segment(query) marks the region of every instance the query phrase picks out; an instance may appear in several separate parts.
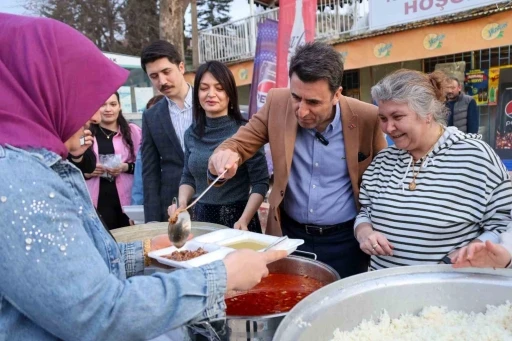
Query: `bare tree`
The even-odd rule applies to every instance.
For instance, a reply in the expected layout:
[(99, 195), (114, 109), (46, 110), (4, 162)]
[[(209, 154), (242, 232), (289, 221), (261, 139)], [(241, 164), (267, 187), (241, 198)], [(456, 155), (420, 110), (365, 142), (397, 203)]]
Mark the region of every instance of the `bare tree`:
[(124, 23), (121, 16), (124, 0), (27, 0), (24, 7), (38, 15), (55, 19), (63, 22), (73, 27), (81, 32), (94, 42), (99, 48), (105, 51), (118, 52), (123, 49), (122, 44), (122, 40), (124, 36)]
[(38, 15), (55, 19), (64, 22), (80, 31), (90, 39), (101, 49), (105, 51), (139, 55), (142, 48), (159, 37), (176, 45), (184, 56), (184, 14), (191, 0), (25, 0), (25, 8)]
[(125, 25), (125, 43), (126, 53), (136, 55), (140, 55), (141, 51), (145, 46), (159, 38), (159, 18), (157, 0), (125, 0), (125, 4), (122, 15)]
[(184, 57), (184, 18), (185, 12), (191, 0), (160, 0), (160, 39), (167, 40), (176, 46)]

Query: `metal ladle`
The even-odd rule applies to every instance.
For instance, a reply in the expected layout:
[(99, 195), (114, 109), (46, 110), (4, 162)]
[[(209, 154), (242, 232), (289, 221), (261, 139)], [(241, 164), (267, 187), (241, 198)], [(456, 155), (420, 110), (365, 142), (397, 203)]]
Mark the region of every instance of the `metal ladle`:
[[(190, 215), (187, 210), (195, 205), (225, 174), (228, 170), (227, 168), (196, 198), (193, 202), (184, 209), (177, 209), (169, 220), (168, 231), (168, 235), (170, 240), (176, 248), (180, 248), (184, 246), (191, 231), (192, 226), (191, 219)], [(173, 204), (175, 203), (173, 199)], [(173, 219), (175, 222), (173, 223)]]

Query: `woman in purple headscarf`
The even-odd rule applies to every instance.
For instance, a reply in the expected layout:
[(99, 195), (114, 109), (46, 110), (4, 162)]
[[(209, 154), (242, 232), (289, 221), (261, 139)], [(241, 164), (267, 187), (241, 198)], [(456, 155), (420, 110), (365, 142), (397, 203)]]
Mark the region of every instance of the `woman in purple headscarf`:
[(248, 289), (268, 273), (266, 264), (283, 256), (277, 252), (263, 254), (249, 251), (235, 252), (224, 259), (202, 267), (166, 274), (129, 277), (143, 272), (143, 251), (149, 251), (150, 243), (117, 244), (102, 226), (93, 206), (80, 171), (66, 160), (69, 150), (79, 149), (83, 126), (112, 93), (126, 81), (127, 72), (110, 61), (85, 37), (70, 27), (53, 20), (0, 14), (0, 212), (3, 241), (0, 245), (0, 318), (2, 340), (141, 340), (151, 338), (184, 324), (223, 315), (225, 291), (232, 289)]

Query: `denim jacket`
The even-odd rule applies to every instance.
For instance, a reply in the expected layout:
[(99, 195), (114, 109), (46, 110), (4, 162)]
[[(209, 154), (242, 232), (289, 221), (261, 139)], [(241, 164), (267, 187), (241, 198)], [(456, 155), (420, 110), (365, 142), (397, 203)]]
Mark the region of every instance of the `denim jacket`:
[(170, 274), (159, 273), (152, 276), (130, 276), (143, 272), (142, 247), (141, 242), (117, 244), (103, 227), (94, 209), (81, 173), (77, 168), (53, 153), (42, 149), (26, 151), (12, 147), (0, 147), (0, 212), (3, 241), (0, 246), (0, 340), (143, 340), (155, 337), (190, 321), (198, 321), (224, 316), (225, 305), (226, 271), (223, 262), (218, 261), (199, 268), (177, 271)]

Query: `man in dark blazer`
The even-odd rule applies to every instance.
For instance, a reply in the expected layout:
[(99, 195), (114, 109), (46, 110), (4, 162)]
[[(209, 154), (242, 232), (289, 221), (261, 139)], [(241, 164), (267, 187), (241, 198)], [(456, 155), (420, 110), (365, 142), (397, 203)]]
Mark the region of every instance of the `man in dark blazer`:
[(142, 120), (143, 139), (142, 144), (142, 174), (143, 182), (145, 222), (168, 220), (167, 208), (172, 202), (173, 197), (177, 197), (184, 161), (184, 149), (183, 134), (192, 122), (192, 89), (184, 78), (184, 64), (181, 55), (173, 45), (165, 41), (159, 40), (143, 49), (141, 57), (141, 65), (153, 84), (165, 97), (144, 113)]

